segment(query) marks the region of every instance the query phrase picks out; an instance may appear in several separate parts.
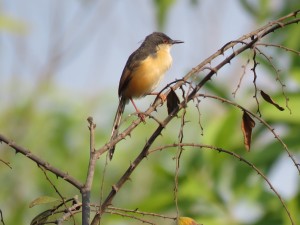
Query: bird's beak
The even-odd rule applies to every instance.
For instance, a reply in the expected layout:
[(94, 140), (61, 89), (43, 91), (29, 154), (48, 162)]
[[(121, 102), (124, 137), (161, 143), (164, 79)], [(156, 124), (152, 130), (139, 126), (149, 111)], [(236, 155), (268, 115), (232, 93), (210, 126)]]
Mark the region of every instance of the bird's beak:
[(185, 43), (183, 41), (177, 40), (172, 40), (171, 44), (176, 44)]

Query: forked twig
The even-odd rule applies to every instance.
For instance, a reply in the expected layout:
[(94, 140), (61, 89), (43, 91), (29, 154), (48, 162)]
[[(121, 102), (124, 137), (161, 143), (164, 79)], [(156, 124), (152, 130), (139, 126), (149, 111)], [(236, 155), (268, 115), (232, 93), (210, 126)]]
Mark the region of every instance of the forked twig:
[(283, 96), (284, 96), (286, 104), (286, 106), (290, 113), (291, 114), (292, 112), (290, 108), (288, 103), (289, 101), (289, 99), (285, 92), (284, 88), (287, 86), (282, 82), (281, 78), (280, 80), (279, 71), (274, 64), (271, 59), (271, 58), (266, 55), (263, 51), (256, 47), (257, 51), (259, 51), (259, 52), (268, 62), (270, 64), (276, 75), (276, 82), (277, 80), (280, 84)]
[(260, 117), (250, 111), (239, 104), (236, 103), (224, 98), (217, 96), (209, 95), (205, 94), (199, 94), (198, 96), (215, 99), (232, 105), (236, 107), (241, 109), (241, 110), (245, 111), (253, 117), (259, 121), (267, 127), (267, 128), (274, 136), (280, 143), (283, 147), (286, 152), (291, 159), (295, 166), (298, 171), (298, 172), (300, 176), (300, 165), (296, 160), (295, 158), (289, 150), (287, 146), (280, 137), (275, 131), (275, 129), (273, 128), (265, 121)]

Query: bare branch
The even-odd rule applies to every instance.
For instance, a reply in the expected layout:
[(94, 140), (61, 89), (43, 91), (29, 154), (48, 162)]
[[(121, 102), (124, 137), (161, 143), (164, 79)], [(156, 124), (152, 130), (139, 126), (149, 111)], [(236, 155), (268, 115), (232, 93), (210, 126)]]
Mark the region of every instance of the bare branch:
[(2, 224), (3, 225), (5, 225), (3, 214), (1, 208), (0, 211), (0, 218), (1, 216), (0, 220)]
[(134, 213), (139, 214), (145, 216), (159, 217), (161, 218), (174, 220), (175, 222), (176, 218), (177, 217), (173, 217), (159, 214), (155, 213), (149, 212), (140, 211), (136, 209), (134, 210), (126, 209), (110, 206), (108, 206), (108, 210), (109, 209), (116, 211), (120, 211), (130, 213)]
[[(61, 199), (64, 206), (67, 211), (68, 211), (68, 207), (67, 207), (65, 199), (53, 183), (48, 176), (46, 171), (44, 167), (39, 166), (40, 170), (41, 169), (45, 176), (47, 180), (54, 189), (57, 194), (58, 194)], [(72, 218), (75, 225), (75, 219), (72, 215)]]
[[(300, 20), (299, 18), (285, 22), (281, 22), (286, 18), (282, 18), (246, 35), (243, 36), (238, 40), (228, 44), (219, 50), (190, 71), (189, 73), (184, 76), (183, 80), (178, 82), (172, 87), (174, 90), (184, 85), (187, 80), (207, 67), (204, 66), (210, 62), (228, 49), (243, 42), (241, 47), (234, 51), (222, 61), (210, 70), (187, 96), (170, 115), (168, 115), (162, 123), (158, 127), (151, 136), (136, 159), (133, 162), (119, 180), (113, 187), (100, 209), (95, 216), (92, 224), (97, 224), (93, 222), (99, 221), (101, 216), (105, 211), (105, 210), (111, 203), (116, 194), (119, 190), (129, 178), (132, 173), (143, 159), (149, 154), (148, 150), (152, 144), (171, 120), (176, 116), (178, 112), (186, 106), (188, 102), (194, 99), (198, 92), (211, 78), (220, 69), (238, 55), (247, 50), (253, 48), (254, 45), (265, 36), (278, 29), (281, 29), (289, 24), (298, 23)], [(130, 134), (135, 127), (142, 121), (138, 119), (133, 121), (131, 125), (121, 133), (113, 140), (96, 151), (96, 154), (99, 156), (105, 152), (110, 148)], [(151, 113), (161, 104), (161, 100), (157, 99), (154, 104), (150, 106), (146, 113), (147, 114)], [(297, 164), (291, 154), (289, 155), (297, 166)], [(295, 16), (292, 13), (290, 17)], [(279, 136), (275, 134), (277, 138)], [(286, 145), (282, 142), (284, 146)]]
[(284, 90), (284, 89), (286, 86), (281, 80), (279, 74), (279, 70), (277, 69), (272, 61), (273, 60), (269, 57), (263, 52), (258, 48), (256, 48), (259, 52), (269, 63), (273, 69), (276, 75), (276, 81), (278, 81), (280, 83), (283, 96), (284, 96), (286, 104), (286, 106), (290, 113), (291, 114), (292, 112), (288, 104), (289, 100), (289, 99), (286, 94)]
[(240, 77), (238, 84), (236, 88), (232, 94), (235, 99), (237, 92), (239, 89), (241, 85), (243, 79), (246, 73), (247, 66), (249, 65), (250, 60), (249, 57), (244, 65), (242, 65), (243, 72), (242, 70), (242, 75)]
[(92, 186), (95, 170), (95, 166), (97, 157), (95, 153), (94, 140), (94, 131), (97, 125), (93, 123), (93, 118), (89, 116), (87, 120), (89, 124), (90, 136), (90, 155), (88, 169), (86, 181), (84, 185), (81, 189), (82, 197), (82, 224), (85, 225), (89, 225), (90, 219), (90, 194)]
[(57, 168), (55, 167), (54, 167), (47, 162), (35, 155), (31, 152), (23, 147), (18, 145), (4, 136), (5, 135), (0, 134), (0, 141), (1, 141), (5, 143), (16, 151), (17, 153), (21, 153), (22, 154), (26, 157), (35, 162), (40, 166), (51, 172), (57, 176), (60, 177), (65, 180), (69, 183), (73, 185), (75, 187), (80, 190), (81, 189), (83, 185), (77, 180), (71, 176), (67, 173), (63, 172)]
[(153, 153), (157, 151), (160, 151), (167, 148), (174, 147), (178, 147), (178, 145), (187, 147), (187, 146), (192, 147), (203, 149), (208, 149), (216, 151), (221, 153), (225, 153), (234, 157), (238, 159), (244, 163), (249, 166), (257, 172), (266, 182), (269, 186), (271, 190), (275, 193), (277, 197), (280, 201), (288, 216), (292, 225), (296, 225), (295, 224), (291, 216), (290, 212), (287, 207), (284, 201), (281, 196), (274, 187), (269, 180), (264, 174), (264, 173), (259, 170), (256, 166), (241, 156), (235, 153), (225, 149), (209, 145), (202, 144), (186, 143), (182, 143), (178, 144), (175, 144), (167, 145), (153, 149), (154, 150), (149, 151), (149, 154)]
[(9, 162), (3, 161), (5, 160), (0, 159), (0, 163), (1, 162), (7, 166), (11, 169), (13, 168), (11, 167)]
[(107, 211), (107, 213), (112, 213), (110, 214), (118, 215), (120, 216), (129, 218), (137, 220), (143, 223), (154, 225), (156, 225), (156, 224), (146, 220), (139, 218), (135, 216), (119, 212), (113, 211)]
[(256, 59), (256, 49), (254, 46), (253, 51), (253, 59), (252, 57), (253, 63), (253, 68), (251, 69), (253, 73), (253, 77), (254, 93), (253, 98), (255, 99), (257, 106), (257, 113), (258, 113), (260, 117), (261, 115), (260, 109), (259, 107), (259, 103), (257, 95), (258, 91), (257, 84), (257, 74), (256, 69), (258, 64), (259, 64)]
[(300, 175), (300, 165), (296, 160), (292, 154), (289, 150), (287, 146), (280, 137), (275, 131), (275, 129), (273, 128), (266, 122), (260, 117), (250, 111), (242, 106), (236, 103), (224, 98), (222, 98), (218, 96), (209, 95), (205, 94), (206, 95), (200, 94), (197, 96), (203, 96), (203, 97), (215, 99), (220, 101), (225, 102), (239, 108), (244, 111), (245, 111), (253, 117), (258, 120), (267, 127), (267, 128), (281, 144), (286, 152), (293, 162)]
[(280, 45), (268, 43), (267, 43), (260, 42), (256, 44), (257, 46), (262, 45), (260, 46), (270, 47), (274, 47), (282, 49), (288, 52), (291, 52), (297, 54), (299, 57), (300, 55), (300, 51), (295, 50), (284, 46), (282, 45)]
[[(289, 16), (285, 16), (254, 31), (242, 36), (242, 37), (226, 45), (195, 67), (173, 86), (172, 87), (174, 91), (178, 88), (185, 84), (185, 82), (189, 79), (194, 75), (197, 74), (205, 69), (210, 68), (210, 71), (201, 81), (190, 94), (187, 98), (188, 103), (193, 97), (216, 72), (238, 55), (247, 50), (252, 48), (255, 43), (256, 43), (265, 36), (273, 32), (278, 29), (282, 29), (288, 25), (300, 23), (300, 17), (286, 22), (282, 22), (282, 21), (292, 17), (296, 14), (292, 12)], [(116, 145), (120, 141), (130, 134), (135, 127), (138, 126), (141, 121), (138, 117), (138, 119), (133, 121), (131, 125), (117, 137), (110, 142), (98, 149), (96, 154), (99, 156), (108, 150), (112, 146)], [(222, 54), (227, 50), (240, 43), (244, 44), (232, 53), (214, 68), (204, 67), (211, 62), (216, 58)], [(146, 110), (145, 114), (150, 114), (157, 109), (158, 106), (162, 104), (161, 99), (157, 98), (157, 100)], [(181, 110), (182, 107), (179, 107), (177, 111)], [(277, 23), (280, 22), (282, 26)], [(299, 13), (297, 11), (296, 15)], [(169, 93), (167, 91), (166, 95)], [(177, 114), (175, 112), (174, 116)]]
[[(174, 191), (174, 197), (176, 208), (176, 214), (177, 220), (179, 217), (179, 213), (178, 196), (178, 192), (179, 184), (178, 180), (180, 165), (180, 161), (183, 150), (183, 147), (179, 145), (178, 146), (175, 159), (176, 163), (175, 174), (174, 180), (175, 184)], [(186, 108), (184, 108), (181, 117), (181, 125), (179, 130), (178, 139), (178, 144), (182, 143), (184, 135), (184, 134), (183, 130), (186, 122), (185, 119), (186, 112)]]

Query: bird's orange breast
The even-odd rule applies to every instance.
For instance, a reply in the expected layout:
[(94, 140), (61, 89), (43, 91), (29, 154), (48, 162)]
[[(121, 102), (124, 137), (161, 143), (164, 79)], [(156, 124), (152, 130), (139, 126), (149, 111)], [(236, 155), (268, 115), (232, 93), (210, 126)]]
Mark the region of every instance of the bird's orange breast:
[(140, 62), (138, 66), (131, 71), (129, 75), (130, 76), (130, 80), (127, 85), (124, 89), (122, 95), (127, 98), (138, 98), (146, 95), (153, 91), (161, 80), (166, 72), (170, 67), (172, 63), (172, 58), (170, 54), (170, 46), (166, 45), (159, 45), (156, 54), (148, 56), (147, 58)]

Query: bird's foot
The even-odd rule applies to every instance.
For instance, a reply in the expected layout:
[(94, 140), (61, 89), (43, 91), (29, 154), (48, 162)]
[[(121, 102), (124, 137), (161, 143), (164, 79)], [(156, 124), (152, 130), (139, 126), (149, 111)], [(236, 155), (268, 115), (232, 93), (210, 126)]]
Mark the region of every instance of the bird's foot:
[(137, 112), (138, 117), (139, 117), (144, 124), (146, 123), (145, 118), (146, 118), (145, 114), (141, 112)]
[(162, 104), (166, 101), (167, 97), (164, 93), (151, 92), (153, 93), (149, 93), (149, 95), (155, 95), (158, 97), (154, 100), (157, 100), (157, 98), (160, 98), (162, 102)]

